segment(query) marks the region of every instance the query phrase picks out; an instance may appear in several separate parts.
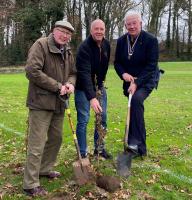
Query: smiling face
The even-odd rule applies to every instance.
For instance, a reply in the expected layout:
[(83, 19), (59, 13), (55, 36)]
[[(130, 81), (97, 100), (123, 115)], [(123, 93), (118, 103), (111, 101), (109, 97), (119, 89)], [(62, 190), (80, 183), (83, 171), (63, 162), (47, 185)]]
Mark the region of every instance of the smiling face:
[(53, 31), (53, 35), (56, 43), (60, 45), (64, 45), (70, 41), (72, 34), (72, 32), (67, 29), (66, 29), (62, 27), (55, 27)]
[(102, 41), (105, 35), (105, 25), (103, 21), (99, 19), (95, 20), (94, 20), (91, 25), (91, 29), (90, 32), (93, 38), (96, 42), (98, 44), (100, 44)]
[(132, 14), (134, 15), (127, 16), (125, 22), (125, 26), (128, 32), (131, 36), (135, 37), (141, 32), (142, 22), (140, 18), (137, 14)]

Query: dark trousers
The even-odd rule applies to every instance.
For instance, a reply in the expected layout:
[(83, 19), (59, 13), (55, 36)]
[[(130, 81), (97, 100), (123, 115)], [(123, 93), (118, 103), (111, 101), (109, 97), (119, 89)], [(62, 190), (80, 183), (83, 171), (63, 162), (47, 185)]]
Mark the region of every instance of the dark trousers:
[(128, 139), (128, 145), (133, 145), (138, 147), (138, 152), (140, 155), (144, 155), (147, 153), (146, 142), (146, 132), (144, 118), (144, 101), (149, 95), (151, 91), (149, 91), (144, 88), (138, 88), (132, 97), (131, 104), (130, 119), (130, 123)]

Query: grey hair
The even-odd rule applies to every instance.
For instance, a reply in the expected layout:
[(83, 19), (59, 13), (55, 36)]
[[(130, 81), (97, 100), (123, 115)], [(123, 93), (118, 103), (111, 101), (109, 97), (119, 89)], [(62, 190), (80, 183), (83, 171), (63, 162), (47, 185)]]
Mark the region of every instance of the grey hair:
[(141, 23), (142, 21), (142, 19), (141, 14), (135, 11), (128, 11), (125, 15), (124, 19), (124, 23), (126, 23), (128, 17), (132, 16), (136, 16)]

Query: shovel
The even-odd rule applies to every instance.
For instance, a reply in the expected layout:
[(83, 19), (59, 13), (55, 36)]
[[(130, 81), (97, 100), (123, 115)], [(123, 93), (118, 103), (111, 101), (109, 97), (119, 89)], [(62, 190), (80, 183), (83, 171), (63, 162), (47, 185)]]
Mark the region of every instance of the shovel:
[[(66, 107), (66, 111), (68, 118), (71, 129), (72, 130), (73, 138), (75, 145), (77, 153), (78, 159), (78, 160), (73, 163), (73, 169), (77, 183), (79, 184), (77, 185), (83, 185), (89, 182), (92, 182), (94, 178), (94, 174), (91, 167), (89, 159), (87, 158), (82, 159), (80, 152), (80, 151), (77, 139), (76, 134), (72, 120), (71, 115), (70, 109), (69, 107), (69, 103), (68, 99), (65, 99), (64, 102)], [(61, 97), (60, 98), (61, 100)]]
[(128, 177), (130, 175), (130, 171), (132, 159), (132, 153), (128, 151), (128, 137), (129, 131), (130, 119), (130, 115), (131, 101), (132, 95), (131, 93), (129, 94), (128, 105), (127, 116), (125, 129), (124, 142), (124, 152), (118, 155), (117, 158), (117, 172), (120, 176), (124, 177)]

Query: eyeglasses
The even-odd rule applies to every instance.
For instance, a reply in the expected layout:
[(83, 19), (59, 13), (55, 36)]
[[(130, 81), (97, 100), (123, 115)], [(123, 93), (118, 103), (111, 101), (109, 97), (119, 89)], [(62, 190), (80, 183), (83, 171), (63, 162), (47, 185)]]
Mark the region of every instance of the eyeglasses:
[(66, 31), (62, 29), (57, 28), (55, 29), (61, 32), (61, 33), (66, 35), (67, 36), (71, 36), (73, 34), (69, 31)]

